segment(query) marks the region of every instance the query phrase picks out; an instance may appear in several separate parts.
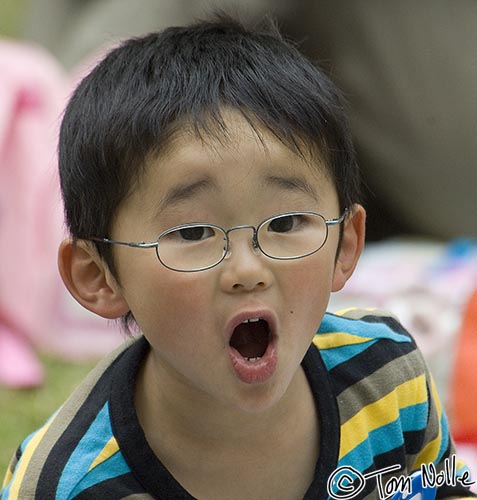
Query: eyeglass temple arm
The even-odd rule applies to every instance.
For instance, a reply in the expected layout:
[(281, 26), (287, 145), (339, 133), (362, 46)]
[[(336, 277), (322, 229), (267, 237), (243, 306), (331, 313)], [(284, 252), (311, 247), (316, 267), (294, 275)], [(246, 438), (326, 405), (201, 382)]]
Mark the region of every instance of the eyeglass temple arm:
[(109, 244), (115, 244), (136, 248), (151, 248), (156, 247), (158, 243), (156, 242), (147, 243), (143, 241), (141, 242), (129, 242), (114, 240), (106, 238), (102, 238), (92, 237), (93, 238), (88, 238), (92, 241)]
[(345, 208), (342, 214), (337, 218), (336, 218), (325, 220), (325, 223), (328, 225), (335, 225), (340, 224), (344, 221), (345, 217), (349, 210), (348, 208)]

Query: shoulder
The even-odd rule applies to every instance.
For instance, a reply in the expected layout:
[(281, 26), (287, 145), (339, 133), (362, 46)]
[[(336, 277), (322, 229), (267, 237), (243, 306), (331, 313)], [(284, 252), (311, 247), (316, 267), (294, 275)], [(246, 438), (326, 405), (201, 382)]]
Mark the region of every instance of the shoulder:
[[(350, 466), (363, 473), (389, 466), (400, 465), (400, 474), (406, 474), (419, 469), (421, 465), (433, 463), (442, 471), (445, 458), (453, 456), (454, 450), (445, 414), (424, 359), (412, 337), (391, 313), (375, 309), (350, 309), (334, 314), (326, 314), (314, 340), (328, 372), (328, 376), (338, 409), (340, 424), (340, 442), (338, 466)], [(459, 460), (457, 475), (465, 473), (465, 468)]]
[(377, 456), (392, 465), (400, 463), (405, 469), (407, 460), (405, 455), (411, 450), (418, 451), (422, 445), (427, 425), (429, 406), (429, 392), (427, 368), (421, 354), (411, 336), (393, 315), (379, 310), (361, 310), (353, 309), (334, 314), (327, 314), (315, 338), (315, 342), (326, 366), (339, 409), (341, 423), (340, 464), (351, 464), (359, 470), (366, 470), (374, 465)]
[(413, 338), (409, 333), (391, 313), (377, 309), (348, 309), (335, 313), (326, 313), (318, 330), (313, 340), (314, 344), (320, 351), (328, 369), (331, 369), (340, 364), (353, 360), (360, 363), (372, 360), (374, 366), (381, 360), (380, 364), (384, 364), (397, 357), (417, 351), (417, 347)]
[[(413, 342), (412, 338), (396, 317), (389, 312), (384, 310), (371, 308), (366, 309), (351, 308), (333, 313), (327, 312), (324, 316), (321, 325), (317, 332), (317, 341), (324, 334), (343, 334), (348, 335), (348, 340), (352, 343), (352, 337), (367, 340), (373, 340), (386, 339), (393, 340), (397, 342)], [(335, 336), (336, 341), (340, 336)]]
[(345, 394), (355, 400), (358, 396), (364, 398), (357, 406), (366, 405), (381, 398), (383, 402), (390, 398), (396, 397), (404, 405), (410, 402), (405, 401), (408, 394), (414, 394), (415, 404), (426, 402), (428, 398), (429, 382), (427, 366), (413, 338), (394, 316), (384, 311), (373, 309), (360, 310), (350, 309), (334, 314), (326, 314), (313, 342), (318, 349), (329, 374), (334, 393), (345, 399)]
[(2, 500), (12, 498), (32, 499), (51, 498), (73, 498), (84, 485), (102, 478), (110, 469), (126, 473), (128, 468), (121, 454), (112, 429), (109, 408), (109, 398), (115, 365), (136, 341), (132, 339), (102, 360), (71, 395), (63, 405), (48, 421), (44, 426), (29, 436), (20, 446), (7, 474), (1, 496)]

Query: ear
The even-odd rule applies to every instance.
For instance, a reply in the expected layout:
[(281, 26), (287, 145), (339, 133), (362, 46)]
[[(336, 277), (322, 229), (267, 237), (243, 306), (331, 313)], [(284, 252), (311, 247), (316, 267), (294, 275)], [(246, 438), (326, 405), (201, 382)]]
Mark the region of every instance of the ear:
[(81, 240), (74, 242), (67, 238), (61, 243), (58, 253), (58, 265), (59, 271), (65, 285), (73, 297), (83, 306), (87, 309), (105, 318), (115, 319), (127, 313), (129, 308), (121, 292), (119, 285), (112, 275), (108, 267), (99, 256), (94, 246), (88, 242)]
[(339, 253), (336, 260), (335, 268), (333, 277), (332, 290), (334, 292), (341, 290), (347, 281), (351, 276), (356, 266), (364, 246), (365, 236), (365, 225), (366, 213), (364, 208), (360, 204), (355, 204), (351, 209), (345, 218), (343, 231)]

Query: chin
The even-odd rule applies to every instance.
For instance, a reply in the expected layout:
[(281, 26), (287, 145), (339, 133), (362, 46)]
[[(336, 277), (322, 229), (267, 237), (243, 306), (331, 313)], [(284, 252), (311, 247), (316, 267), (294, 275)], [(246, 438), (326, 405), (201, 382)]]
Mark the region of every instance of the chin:
[(266, 413), (272, 410), (283, 401), (290, 386), (290, 382), (282, 381), (280, 384), (276, 379), (279, 374), (275, 374), (275, 380), (269, 380), (265, 383), (261, 384), (246, 384), (242, 382), (238, 382), (240, 386), (238, 395), (233, 403), (234, 407), (238, 410), (245, 413), (258, 415)]

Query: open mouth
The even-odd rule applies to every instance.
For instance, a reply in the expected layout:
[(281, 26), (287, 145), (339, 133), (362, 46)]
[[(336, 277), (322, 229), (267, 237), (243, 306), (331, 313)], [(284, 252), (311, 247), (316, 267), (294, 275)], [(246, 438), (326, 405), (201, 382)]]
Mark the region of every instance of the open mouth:
[(251, 318), (242, 322), (234, 329), (229, 343), (231, 347), (238, 351), (243, 358), (250, 362), (255, 362), (260, 360), (266, 352), (271, 338), (271, 331), (267, 321), (260, 318)]
[(275, 374), (278, 364), (278, 339), (276, 322), (272, 314), (268, 312), (261, 313), (257, 312), (248, 314), (242, 313), (233, 323), (229, 341), (229, 357), (235, 374), (241, 382), (248, 384), (261, 384), (266, 382)]

